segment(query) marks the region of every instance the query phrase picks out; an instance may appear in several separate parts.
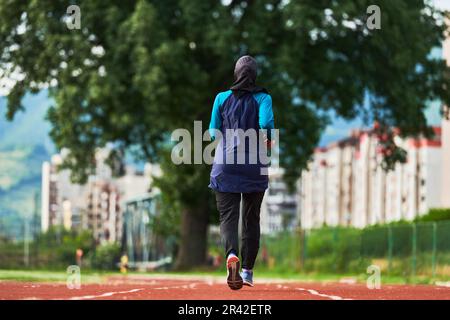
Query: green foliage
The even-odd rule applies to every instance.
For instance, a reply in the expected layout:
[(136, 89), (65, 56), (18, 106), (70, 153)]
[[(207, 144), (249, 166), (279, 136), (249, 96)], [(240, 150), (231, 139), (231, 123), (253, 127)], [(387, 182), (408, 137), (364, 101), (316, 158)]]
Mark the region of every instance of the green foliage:
[[(35, 240), (30, 242), (29, 246), (30, 250), (30, 263), (29, 268), (36, 269), (64, 270), (70, 265), (76, 264), (76, 249), (83, 249), (82, 268), (86, 269), (105, 270), (117, 270), (117, 263), (120, 261), (121, 249), (119, 244), (106, 244), (96, 246), (91, 231), (85, 231), (80, 232), (72, 231), (68, 231), (60, 227), (52, 227), (45, 233), (39, 235)], [(5, 269), (22, 269), (26, 268), (24, 261), (24, 243), (12, 241), (5, 239), (0, 239), (0, 268)]]
[[(11, 63), (13, 67), (19, 67), (27, 76), (16, 84), (8, 97), (8, 115), (11, 119), (21, 107), (20, 100), (26, 90), (36, 90), (38, 83), (50, 83), (54, 78), (59, 84), (50, 91), (57, 102), (48, 115), (53, 125), (52, 136), (59, 147), (68, 147), (73, 151), (68, 163), (80, 180), (84, 179), (96, 146), (116, 141), (120, 148), (138, 144), (144, 157), (158, 157), (165, 135), (176, 127), (189, 127), (194, 119), (207, 122), (214, 94), (231, 84), (233, 63), (239, 55), (249, 52), (261, 61), (261, 82), (267, 86), (274, 97), (277, 120), (282, 126), (283, 162), (292, 173), (299, 173), (318, 139), (324, 122), (319, 110), (336, 110), (338, 115), (349, 118), (361, 115), (400, 127), (403, 134), (416, 134), (427, 129), (424, 115), (425, 101), (436, 98), (449, 102), (449, 93), (443, 88), (449, 79), (443, 76), (447, 69), (443, 61), (427, 59), (431, 48), (438, 46), (443, 38), (443, 26), (437, 23), (443, 14), (422, 1), (376, 1), (382, 9), (382, 30), (370, 31), (362, 23), (354, 28), (345, 27), (344, 21), (355, 19), (365, 21), (367, 1), (344, 1), (337, 3), (310, 1), (291, 1), (287, 4), (268, 4), (264, 1), (234, 1), (226, 6), (219, 1), (131, 1), (126, 3), (78, 1), (83, 16), (81, 30), (68, 30), (62, 19), (67, 3), (63, 1), (45, 1), (3, 2), (0, 7), (1, 22), (0, 39), (1, 65)], [(369, 111), (361, 108), (366, 91), (370, 93), (372, 107)], [(17, 26), (25, 24), (24, 33), (17, 33)], [(326, 20), (326, 8), (332, 11)]]
[[(85, 256), (89, 256), (90, 252), (95, 250), (93, 239), (91, 232), (85, 231), (79, 233), (74, 231), (68, 231), (63, 228), (57, 227), (52, 227), (45, 233), (38, 235), (36, 239), (29, 244), (30, 256), (30, 267), (37, 268), (65, 268), (70, 265), (76, 264), (76, 259), (75, 254), (77, 249), (82, 249)], [(23, 249), (24, 245), (23, 242), (2, 241), (0, 244), (0, 268), (24, 268), (24, 263)]]
[[(267, 250), (267, 254), (276, 265), (277, 271), (284, 272), (291, 272), (295, 270), (299, 271), (300, 255), (300, 242), (299, 242), (298, 233), (282, 232), (276, 235), (263, 237), (261, 247), (263, 251)], [(271, 261), (263, 261), (262, 253), (260, 252), (258, 264), (262, 263), (271, 264)]]
[(90, 231), (77, 232), (75, 231), (68, 231), (61, 227), (51, 227), (46, 233), (39, 235), (35, 242), (38, 256), (37, 261), (37, 267), (53, 266), (54, 267), (66, 267), (70, 265), (76, 264), (76, 258), (75, 254), (77, 249), (82, 249), (84, 253), (84, 257), (88, 256), (91, 251), (96, 250), (93, 247), (93, 237)]
[(424, 221), (422, 222), (429, 221), (435, 221), (450, 220), (450, 208), (433, 208), (435, 209), (430, 209), (428, 213), (427, 214), (417, 218), (416, 221)]
[[(180, 209), (177, 204), (177, 202), (172, 202), (168, 200), (165, 200), (166, 194), (162, 194), (159, 198), (155, 199), (157, 202), (157, 207), (158, 216), (152, 216), (150, 222), (150, 229), (156, 234), (165, 238), (170, 237), (176, 237), (178, 241), (179, 234), (180, 214), (179, 216)], [(164, 206), (161, 205), (161, 201), (165, 201), (166, 205)]]
[[(46, 233), (40, 234), (29, 244), (30, 252), (30, 263), (29, 268), (38, 269), (57, 269), (64, 270), (70, 265), (76, 264), (76, 249), (83, 249), (82, 268), (101, 270), (117, 270), (117, 263), (120, 261), (121, 249), (119, 244), (113, 244), (95, 245), (95, 241), (90, 231), (68, 231), (61, 227), (52, 227)], [(22, 269), (26, 267), (24, 264), (24, 242), (15, 242), (5, 239), (0, 239), (0, 268), (5, 269)]]
[(115, 244), (107, 244), (99, 246), (93, 254), (96, 255), (91, 257), (92, 264), (92, 268), (102, 270), (118, 270), (117, 264), (120, 260), (121, 253), (121, 249), (119, 245)]
[[(440, 45), (443, 39), (444, 26), (436, 22), (443, 19), (443, 14), (424, 1), (397, 0), (379, 0), (375, 3), (381, 7), (381, 30), (370, 31), (364, 25), (368, 0), (350, 0), (335, 2), (311, 0), (282, 2), (276, 0), (234, 1), (225, 6), (221, 1), (188, 0), (146, 1), (77, 1), (82, 13), (81, 30), (68, 30), (63, 20), (68, 3), (61, 0), (24, 1), (1, 1), (0, 7), (0, 64), (7, 77), (16, 69), (27, 75), (15, 84), (8, 96), (7, 118), (12, 119), (21, 107), (21, 99), (27, 91), (37, 92), (40, 84), (53, 84), (49, 92), (56, 104), (49, 110), (48, 118), (52, 124), (51, 136), (57, 147), (70, 149), (70, 154), (63, 166), (72, 170), (74, 180), (83, 182), (92, 171), (95, 149), (111, 142), (121, 151), (137, 146), (137, 157), (161, 163), (164, 173), (158, 184), (163, 193), (169, 194), (169, 203), (177, 202), (180, 208), (188, 208), (199, 222), (211, 219), (205, 213), (215, 213), (208, 189), (208, 166), (174, 166), (168, 155), (168, 137), (174, 128), (186, 128), (192, 131), (193, 121), (200, 120), (207, 127), (215, 94), (228, 88), (232, 81), (233, 64), (240, 55), (247, 53), (254, 55), (261, 64), (260, 84), (267, 87), (273, 97), (276, 123), (280, 130), (281, 165), (286, 169), (285, 178), (292, 188), (313, 151), (328, 120), (330, 111), (347, 119), (363, 117), (368, 124), (375, 120), (388, 126), (396, 126), (404, 136), (428, 131), (424, 114), (427, 100), (439, 100), (450, 105), (448, 68), (442, 59), (429, 60), (430, 49)], [(362, 106), (366, 96), (370, 97), (370, 109)], [(357, 21), (354, 28), (345, 25), (349, 21)]]
[[(359, 260), (361, 256), (360, 252), (361, 248), (361, 230), (353, 228), (331, 227), (324, 227), (317, 230), (313, 230), (311, 234), (307, 234), (306, 249), (305, 255), (307, 256), (304, 267), (306, 271), (317, 271), (322, 272), (329, 271), (341, 273), (349, 272), (354, 270), (353, 268), (360, 265)], [(348, 262), (356, 260), (356, 265)]]
[[(410, 279), (413, 274), (413, 261), (415, 261), (415, 275), (433, 277), (433, 260), (435, 264), (435, 275), (444, 278), (449, 276), (448, 266), (450, 262), (450, 221), (439, 221), (434, 223), (428, 222), (415, 223), (411, 222), (371, 226), (361, 229), (349, 227), (327, 227), (299, 232), (284, 232), (273, 235), (263, 235), (256, 268), (278, 273), (291, 272), (296, 272), (336, 274), (366, 274), (366, 268), (372, 264), (378, 265), (384, 274), (395, 275)], [(224, 251), (220, 242), (217, 238), (215, 242), (210, 243), (210, 253), (219, 254)], [(415, 251), (413, 246), (414, 240), (413, 234), (414, 227), (416, 231), (415, 244)]]
[(23, 244), (19, 243), (14, 243), (3, 240), (0, 243), (0, 264), (1, 268), (8, 269), (17, 268), (23, 265), (23, 255), (20, 255), (20, 253), (23, 253)]

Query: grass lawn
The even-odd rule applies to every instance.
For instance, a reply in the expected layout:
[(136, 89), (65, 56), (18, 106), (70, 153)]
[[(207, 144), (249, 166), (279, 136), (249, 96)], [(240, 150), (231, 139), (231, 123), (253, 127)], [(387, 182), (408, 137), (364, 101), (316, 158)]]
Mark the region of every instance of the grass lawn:
[[(0, 280), (28, 281), (45, 282), (65, 282), (67, 278), (67, 274), (65, 271), (35, 270), (0, 270)], [(82, 276), (83, 281), (90, 282), (101, 282), (106, 275), (106, 273), (93, 272), (89, 272), (85, 273), (82, 272), (81, 276)]]
[[(288, 273), (282, 273), (270, 271), (259, 271), (255, 270), (255, 276), (262, 279), (271, 279), (290, 280), (302, 282), (337, 282), (346, 280), (349, 281), (356, 281), (359, 283), (364, 283), (368, 276), (364, 274), (358, 275), (316, 274)], [(67, 278), (67, 274), (64, 269), (59, 271), (41, 270), (0, 270), (0, 280), (43, 282), (65, 282)], [(141, 278), (159, 276), (207, 276), (224, 277), (224, 271), (220, 270), (196, 270), (198, 271), (180, 272), (129, 272), (128, 275), (137, 276)], [(108, 277), (121, 275), (119, 272), (104, 272), (89, 270), (82, 271), (81, 276), (83, 283), (100, 283), (105, 282)], [(414, 282), (409, 279), (401, 277), (391, 277), (382, 275), (382, 283), (387, 284), (406, 284), (410, 283), (431, 284), (435, 281), (427, 277), (416, 278)]]

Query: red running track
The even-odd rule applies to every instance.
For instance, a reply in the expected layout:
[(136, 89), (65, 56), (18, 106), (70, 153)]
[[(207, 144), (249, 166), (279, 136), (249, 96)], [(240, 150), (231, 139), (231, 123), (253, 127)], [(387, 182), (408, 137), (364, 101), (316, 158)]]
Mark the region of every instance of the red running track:
[(81, 284), (81, 289), (68, 289), (65, 283), (53, 283), (0, 281), (0, 299), (24, 299), (91, 300), (95, 299), (152, 300), (164, 299), (169, 300), (195, 300), (214, 299), (239, 300), (243, 299), (256, 300), (335, 300), (358, 299), (383, 300), (415, 299), (444, 300), (450, 300), (450, 287), (430, 285), (382, 285), (380, 289), (369, 289), (363, 284), (289, 282), (274, 280), (259, 280), (253, 288), (245, 287), (238, 291), (233, 291), (228, 288), (224, 279), (201, 277), (190, 278), (182, 277), (143, 277), (129, 276), (127, 277), (112, 277), (101, 283)]

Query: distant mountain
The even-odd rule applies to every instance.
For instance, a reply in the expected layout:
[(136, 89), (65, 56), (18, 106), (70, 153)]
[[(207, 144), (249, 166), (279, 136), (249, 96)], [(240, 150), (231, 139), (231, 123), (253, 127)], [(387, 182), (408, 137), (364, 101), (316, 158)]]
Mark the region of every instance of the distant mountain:
[[(40, 183), (41, 179), (40, 175), (33, 175), (27, 180), (22, 181), (7, 191), (0, 191), (0, 235), (12, 238), (21, 238), (23, 227), (24, 218), (31, 219), (36, 209), (39, 215), (40, 213)], [(37, 197), (37, 201), (35, 204), (35, 197)]]
[(42, 162), (48, 160), (55, 149), (48, 135), (51, 125), (44, 119), (47, 111), (52, 102), (48, 97), (46, 90), (34, 95), (26, 95), (22, 101), (26, 111), (18, 113), (11, 123), (5, 119), (6, 97), (0, 97), (0, 235), (6, 235), (10, 237), (20, 238), (23, 228), (23, 217), (31, 217), (35, 208), (35, 196), (40, 194), (41, 172)]
[(54, 152), (54, 147), (48, 135), (51, 127), (47, 120), (45, 122), (45, 116), (48, 109), (52, 102), (48, 97), (48, 91), (44, 90), (35, 95), (27, 94), (22, 101), (26, 111), (17, 113), (12, 123), (5, 119), (6, 106), (7, 102), (5, 97), (0, 97), (0, 150), (14, 149), (18, 147), (28, 146), (43, 145), (47, 151)]

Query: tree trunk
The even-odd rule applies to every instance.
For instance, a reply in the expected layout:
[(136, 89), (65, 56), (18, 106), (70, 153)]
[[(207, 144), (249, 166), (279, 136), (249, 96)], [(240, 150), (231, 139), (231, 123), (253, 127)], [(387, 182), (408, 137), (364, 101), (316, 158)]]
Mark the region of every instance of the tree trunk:
[(184, 209), (181, 214), (181, 224), (180, 241), (177, 259), (175, 265), (175, 269), (180, 270), (185, 270), (204, 265), (206, 261), (207, 241), (207, 233), (209, 218), (209, 212), (203, 208), (198, 211), (190, 208), (188, 209)]

